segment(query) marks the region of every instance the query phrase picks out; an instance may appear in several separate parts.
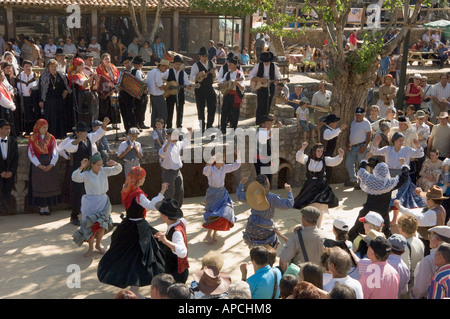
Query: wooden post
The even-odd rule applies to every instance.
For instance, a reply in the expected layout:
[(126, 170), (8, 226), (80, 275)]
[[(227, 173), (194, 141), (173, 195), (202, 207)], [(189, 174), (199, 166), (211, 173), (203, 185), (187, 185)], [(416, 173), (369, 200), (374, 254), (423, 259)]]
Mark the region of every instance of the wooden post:
[[(16, 34), (14, 19), (13, 12), (13, 8), (11, 7), (6, 7), (6, 12), (7, 30), (7, 37), (8, 39), (12, 38), (16, 38), (15, 32)], [(3, 36), (6, 38), (4, 34)]]
[(93, 36), (97, 38), (98, 40), (98, 10), (96, 9), (91, 9), (91, 36)]
[(172, 46), (174, 51), (177, 52), (178, 52), (179, 48), (178, 42), (179, 26), (179, 12), (178, 10), (174, 10), (173, 14), (172, 23)]

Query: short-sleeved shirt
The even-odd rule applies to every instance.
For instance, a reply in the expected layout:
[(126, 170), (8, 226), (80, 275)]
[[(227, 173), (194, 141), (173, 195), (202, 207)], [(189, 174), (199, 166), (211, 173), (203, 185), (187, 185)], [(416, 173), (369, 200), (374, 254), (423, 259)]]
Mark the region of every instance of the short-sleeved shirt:
[(307, 117), (309, 114), (309, 109), (307, 108), (306, 107), (304, 111), (301, 107), (298, 107), (296, 111), (296, 116), (298, 113), (299, 117), (299, 120), (303, 121), (307, 121)]
[(282, 276), (280, 270), (277, 268), (272, 268), (268, 265), (264, 267), (257, 270), (254, 275), (253, 275), (246, 280), (250, 287), (252, 299), (271, 299), (275, 288), (275, 272), (277, 277), (277, 281), (275, 299), (278, 299), (280, 294), (279, 288), (279, 284)]
[(362, 122), (358, 122), (355, 120), (352, 121), (350, 128), (350, 134), (349, 138), (350, 142), (350, 146), (359, 144), (365, 142), (367, 135), (367, 133), (370, 133), (372, 129), (370, 123), (365, 117)]

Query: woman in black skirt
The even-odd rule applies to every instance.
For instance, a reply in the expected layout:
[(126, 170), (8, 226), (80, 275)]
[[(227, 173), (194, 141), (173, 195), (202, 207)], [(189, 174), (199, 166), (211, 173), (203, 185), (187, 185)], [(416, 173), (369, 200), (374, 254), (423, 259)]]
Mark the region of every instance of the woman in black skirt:
[(140, 293), (140, 287), (151, 285), (151, 281), (154, 276), (165, 271), (164, 257), (161, 249), (154, 236), (158, 231), (151, 226), (145, 219), (147, 209), (156, 210), (155, 204), (165, 199), (163, 195), (167, 188), (168, 184), (164, 183), (159, 194), (150, 201), (140, 187), (142, 186), (145, 180), (146, 173), (144, 169), (140, 167), (133, 167), (128, 174), (123, 188), (121, 193), (122, 197), (122, 202), (126, 209), (126, 216), (111, 236), (111, 245), (109, 249), (102, 258), (99, 263), (97, 274), (100, 282), (122, 288), (129, 287), (139, 297), (143, 297)]
[(338, 151), (339, 155), (334, 157), (324, 156), (324, 146), (317, 142), (312, 148), (308, 157), (304, 152), (309, 143), (304, 142), (301, 149), (296, 153), (296, 161), (306, 165), (306, 180), (300, 192), (294, 199), (294, 208), (301, 209), (304, 207), (309, 205), (317, 208), (322, 212), (316, 226), (320, 228), (324, 213), (328, 213), (328, 208), (332, 208), (337, 207), (340, 202), (329, 185), (326, 176), (326, 166), (334, 167), (340, 164), (343, 160), (344, 152), (341, 148)]

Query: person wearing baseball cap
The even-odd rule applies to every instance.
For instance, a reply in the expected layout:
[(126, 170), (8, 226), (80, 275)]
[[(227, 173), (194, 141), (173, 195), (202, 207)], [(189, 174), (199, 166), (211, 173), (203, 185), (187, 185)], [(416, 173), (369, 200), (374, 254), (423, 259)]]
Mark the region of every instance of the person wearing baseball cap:
[[(362, 258), (366, 253), (366, 245), (361, 245), (361, 241), (370, 233), (376, 232), (375, 233), (380, 236), (385, 236), (381, 231), (384, 224), (384, 219), (380, 214), (373, 211), (369, 211), (366, 215), (358, 218), (358, 222), (363, 224), (364, 232), (359, 234), (355, 237), (350, 237), (351, 241), (353, 238), (353, 243), (354, 251), (359, 252)], [(354, 226), (350, 231), (355, 231)]]
[(400, 234), (394, 234), (388, 238), (388, 240), (392, 247), (392, 251), (388, 258), (387, 262), (396, 269), (400, 277), (399, 290), (398, 294), (399, 298), (406, 295), (408, 292), (408, 284), (410, 281), (411, 275), (410, 270), (407, 265), (402, 259), (402, 256), (405, 252), (408, 244), (406, 238)]
[(388, 240), (382, 236), (378, 236), (374, 237), (370, 236), (366, 236), (364, 239), (368, 246), (367, 255), (371, 262), (369, 266), (372, 269), (376, 269), (378, 275), (377, 278), (377, 284), (374, 286), (372, 277), (374, 272), (369, 271), (362, 274), (359, 280), (362, 286), (363, 290), (364, 299), (397, 299), (398, 296), (400, 277), (395, 268), (390, 265), (387, 260), (392, 251), (392, 246)]

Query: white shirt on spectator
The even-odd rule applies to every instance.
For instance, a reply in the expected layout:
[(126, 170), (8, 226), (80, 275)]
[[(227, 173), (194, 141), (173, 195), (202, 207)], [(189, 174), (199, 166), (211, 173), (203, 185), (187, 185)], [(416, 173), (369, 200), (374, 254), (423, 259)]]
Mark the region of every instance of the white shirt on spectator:
[(367, 133), (371, 132), (372, 128), (370, 123), (365, 117), (361, 122), (357, 122), (356, 119), (353, 120), (350, 127), (350, 137), (349, 135), (350, 146), (356, 145), (362, 143), (366, 141)]

